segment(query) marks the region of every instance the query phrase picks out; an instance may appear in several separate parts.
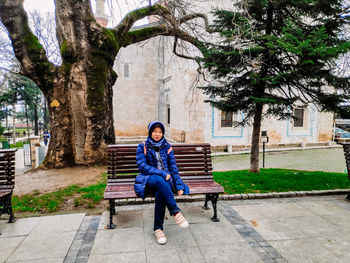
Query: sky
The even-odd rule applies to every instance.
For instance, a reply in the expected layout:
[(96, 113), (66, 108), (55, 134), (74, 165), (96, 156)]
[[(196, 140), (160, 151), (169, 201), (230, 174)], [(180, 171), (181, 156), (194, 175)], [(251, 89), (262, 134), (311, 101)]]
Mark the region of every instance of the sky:
[[(148, 5), (149, 0), (105, 0), (105, 9), (106, 13), (109, 18), (110, 22), (108, 26), (109, 27), (115, 26), (121, 18), (125, 16), (129, 11), (133, 10), (142, 6)], [(54, 12), (54, 0), (24, 0), (24, 7), (26, 11), (32, 11), (37, 10), (42, 13)], [(96, 4), (95, 0), (91, 0), (92, 8), (94, 13)], [(138, 25), (146, 23), (146, 19), (135, 24)]]

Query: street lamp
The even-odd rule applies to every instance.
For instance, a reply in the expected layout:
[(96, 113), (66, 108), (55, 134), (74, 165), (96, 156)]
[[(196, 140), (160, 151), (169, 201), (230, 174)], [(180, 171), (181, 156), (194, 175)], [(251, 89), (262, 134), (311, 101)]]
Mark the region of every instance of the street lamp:
[(267, 135), (267, 131), (261, 131), (261, 140), (263, 144), (263, 168), (265, 168), (265, 143), (268, 143), (269, 141), (269, 137)]

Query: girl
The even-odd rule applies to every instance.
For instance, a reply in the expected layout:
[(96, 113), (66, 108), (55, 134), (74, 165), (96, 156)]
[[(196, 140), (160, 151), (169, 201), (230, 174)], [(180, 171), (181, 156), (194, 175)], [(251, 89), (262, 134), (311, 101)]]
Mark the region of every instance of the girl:
[(144, 199), (147, 194), (155, 194), (155, 200), (154, 227), (155, 234), (158, 244), (166, 244), (166, 237), (163, 231), (163, 227), (165, 212), (165, 207), (167, 207), (170, 213), (174, 218), (177, 224), (182, 228), (187, 228), (189, 224), (187, 220), (182, 215), (177, 205), (173, 194), (176, 193), (180, 196), (184, 194), (189, 194), (189, 190), (188, 186), (184, 184), (179, 175), (172, 147), (167, 142), (164, 137), (165, 130), (164, 125), (160, 122), (156, 121), (149, 124), (148, 127), (148, 136), (145, 142), (138, 145), (136, 153), (136, 161), (140, 171), (140, 173), (136, 178), (134, 188), (137, 195), (138, 196)]

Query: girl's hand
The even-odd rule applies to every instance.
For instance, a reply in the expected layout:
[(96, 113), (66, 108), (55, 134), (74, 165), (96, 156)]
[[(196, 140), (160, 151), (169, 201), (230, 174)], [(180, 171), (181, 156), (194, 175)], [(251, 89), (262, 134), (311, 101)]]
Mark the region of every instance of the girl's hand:
[(184, 192), (183, 190), (179, 190), (178, 192), (177, 190), (178, 196), (182, 196)]
[(171, 175), (169, 174), (167, 174), (166, 179), (166, 181), (170, 179), (171, 177)]

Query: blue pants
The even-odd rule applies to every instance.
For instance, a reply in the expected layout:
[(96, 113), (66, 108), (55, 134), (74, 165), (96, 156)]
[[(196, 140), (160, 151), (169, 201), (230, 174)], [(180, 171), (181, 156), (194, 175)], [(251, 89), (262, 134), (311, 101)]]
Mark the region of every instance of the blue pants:
[(151, 192), (155, 192), (155, 203), (154, 226), (154, 230), (159, 229), (163, 230), (163, 226), (165, 213), (165, 207), (167, 207), (171, 215), (175, 215), (174, 214), (180, 211), (177, 205), (172, 191), (169, 183), (160, 176), (156, 175), (150, 175), (147, 181), (147, 189), (151, 191)]

